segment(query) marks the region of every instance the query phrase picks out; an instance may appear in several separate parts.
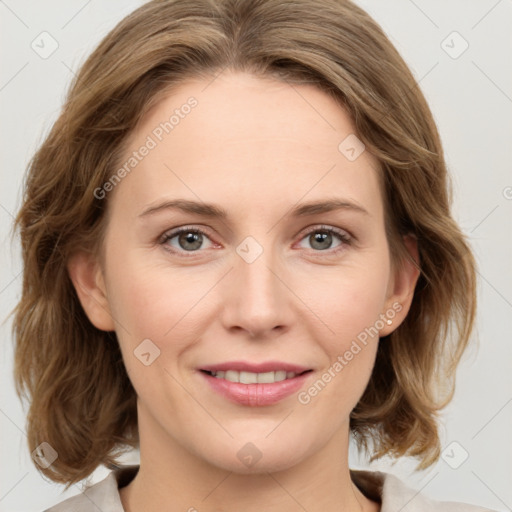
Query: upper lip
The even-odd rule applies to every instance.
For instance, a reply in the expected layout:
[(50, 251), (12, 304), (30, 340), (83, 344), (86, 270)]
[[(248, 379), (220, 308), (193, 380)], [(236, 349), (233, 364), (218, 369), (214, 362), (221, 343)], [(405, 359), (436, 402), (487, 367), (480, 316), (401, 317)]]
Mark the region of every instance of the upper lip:
[(277, 361), (270, 361), (258, 363), (252, 363), (241, 361), (231, 361), (203, 366), (198, 369), (210, 372), (234, 370), (235, 371), (244, 371), (254, 373), (264, 373), (274, 371), (283, 371), (292, 372), (299, 374), (309, 370), (311, 370), (311, 368), (306, 367), (290, 363)]

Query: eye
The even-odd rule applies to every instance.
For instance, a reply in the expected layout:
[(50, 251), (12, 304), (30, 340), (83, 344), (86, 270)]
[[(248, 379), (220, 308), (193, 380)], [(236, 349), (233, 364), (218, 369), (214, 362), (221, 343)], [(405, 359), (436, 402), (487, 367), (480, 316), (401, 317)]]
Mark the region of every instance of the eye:
[[(312, 248), (317, 252), (329, 251), (329, 253), (334, 253), (345, 248), (345, 246), (351, 244), (351, 238), (349, 234), (342, 230), (328, 226), (316, 226), (309, 230), (301, 240), (308, 240)], [(332, 248), (333, 240), (334, 238), (338, 238), (339, 244)]]
[[(164, 234), (162, 236), (159, 243), (165, 246), (170, 252), (177, 253), (186, 257), (186, 253), (193, 253), (214, 245), (205, 231), (195, 228), (185, 226)], [(351, 236), (346, 232), (337, 228), (322, 225), (313, 227), (301, 238), (301, 243), (304, 239), (309, 241), (314, 252), (327, 252), (331, 254), (342, 250), (351, 243)], [(338, 245), (332, 247), (333, 241), (336, 237), (339, 241)], [(206, 240), (210, 245), (206, 247), (202, 246)]]
[[(197, 252), (201, 247), (204, 241), (209, 239), (205, 232), (197, 228), (182, 227), (170, 232), (164, 234), (159, 242), (173, 252)], [(175, 243), (172, 243), (175, 238)]]

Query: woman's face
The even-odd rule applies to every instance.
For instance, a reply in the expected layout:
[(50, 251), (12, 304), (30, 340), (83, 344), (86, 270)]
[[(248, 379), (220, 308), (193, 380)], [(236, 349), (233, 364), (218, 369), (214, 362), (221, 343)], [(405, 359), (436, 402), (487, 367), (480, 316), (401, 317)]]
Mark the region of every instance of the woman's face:
[(376, 161), (353, 134), (355, 130), (346, 112), (327, 95), (311, 86), (293, 85), (240, 73), (224, 73), (210, 81), (190, 81), (176, 89), (150, 111), (134, 133), (116, 178), (96, 193), (110, 202), (104, 249), (104, 267), (97, 273), (99, 294), (91, 304), (81, 297), (91, 320), (97, 327), (116, 330), (128, 374), (137, 393), (141, 448), (163, 454), (170, 445), (216, 466), (238, 472), (274, 470), (288, 468), (323, 450), (348, 440), (349, 415), (364, 391), (372, 371), (380, 336), (389, 334), (405, 316), (415, 280), (415, 271), (392, 272)]

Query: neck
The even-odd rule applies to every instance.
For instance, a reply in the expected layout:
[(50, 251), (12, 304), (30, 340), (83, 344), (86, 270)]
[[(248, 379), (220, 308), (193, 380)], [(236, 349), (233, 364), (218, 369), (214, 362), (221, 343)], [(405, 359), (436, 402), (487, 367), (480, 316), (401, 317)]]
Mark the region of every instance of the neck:
[(260, 512), (263, 503), (267, 512), (292, 512), (300, 508), (309, 512), (329, 512), (349, 511), (379, 512), (378, 504), (366, 498), (351, 480), (348, 465), (348, 427), (338, 433), (318, 452), (311, 457), (285, 470), (245, 474), (241, 474), (214, 466), (187, 450), (146, 417), (139, 417), (140, 455), (140, 467), (136, 476), (130, 484), (119, 491), (125, 512), (147, 511), (192, 512), (235, 511)]

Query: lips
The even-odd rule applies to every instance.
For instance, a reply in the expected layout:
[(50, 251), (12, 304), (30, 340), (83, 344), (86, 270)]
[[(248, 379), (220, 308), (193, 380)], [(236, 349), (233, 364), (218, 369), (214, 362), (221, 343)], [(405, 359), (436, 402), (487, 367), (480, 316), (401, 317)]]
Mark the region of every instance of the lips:
[(256, 364), (243, 362), (229, 362), (211, 365), (200, 368), (200, 372), (213, 390), (232, 401), (242, 405), (257, 406), (271, 405), (287, 397), (300, 389), (313, 369), (293, 364), (273, 361)]

